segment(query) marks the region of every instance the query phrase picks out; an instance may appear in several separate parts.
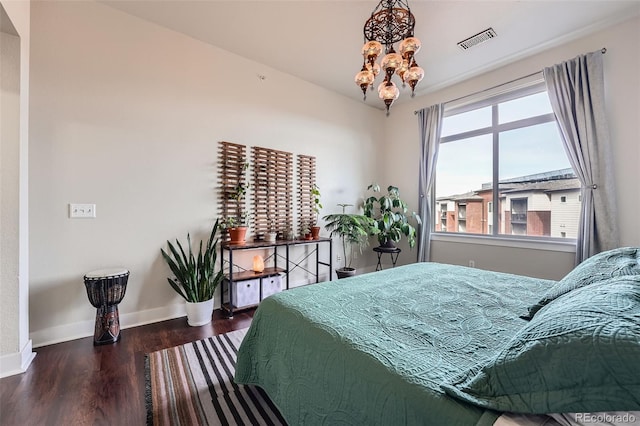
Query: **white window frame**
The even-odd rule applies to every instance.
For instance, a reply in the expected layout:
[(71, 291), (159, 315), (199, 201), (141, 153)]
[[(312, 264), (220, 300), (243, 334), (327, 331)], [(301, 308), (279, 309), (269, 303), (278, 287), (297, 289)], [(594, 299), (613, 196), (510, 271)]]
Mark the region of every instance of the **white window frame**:
[[(492, 122), (490, 126), (447, 136), (441, 137), (439, 143), (447, 143), (484, 135), (492, 135), (492, 145), (493, 167), (492, 173), (493, 201), (499, 200), (499, 188), (496, 184), (499, 179), (499, 133), (556, 121), (555, 115), (550, 113), (501, 124), (499, 123), (498, 104), (546, 91), (546, 87), (540, 73), (526, 78), (514, 81), (504, 85), (447, 103), (444, 107), (444, 118), (488, 106), (492, 106)], [(576, 239), (545, 236), (529, 236), (500, 234), (497, 226), (500, 213), (498, 207), (492, 210), (491, 234), (459, 233), (449, 233), (436, 230), (434, 220), (429, 221), (432, 231), (431, 238), (435, 241), (453, 241), (526, 248), (532, 248), (570, 252), (575, 251)], [(435, 189), (431, 193), (432, 205), (435, 205)]]

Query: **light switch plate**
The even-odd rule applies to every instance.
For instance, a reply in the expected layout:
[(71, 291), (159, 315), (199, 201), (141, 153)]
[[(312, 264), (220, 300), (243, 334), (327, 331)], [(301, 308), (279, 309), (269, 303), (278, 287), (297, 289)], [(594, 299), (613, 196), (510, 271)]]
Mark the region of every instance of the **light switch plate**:
[(78, 204), (71, 203), (69, 206), (69, 218), (96, 218), (96, 204)]

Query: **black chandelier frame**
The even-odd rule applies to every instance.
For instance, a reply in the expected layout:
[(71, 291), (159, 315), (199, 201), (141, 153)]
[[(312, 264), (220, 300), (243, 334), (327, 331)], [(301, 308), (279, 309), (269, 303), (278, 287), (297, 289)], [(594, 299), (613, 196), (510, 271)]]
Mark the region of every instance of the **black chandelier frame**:
[(406, 0), (381, 0), (369, 19), (365, 23), (363, 30), (365, 41), (377, 41), (385, 46), (386, 54), (393, 50), (393, 44), (414, 35), (415, 19)]

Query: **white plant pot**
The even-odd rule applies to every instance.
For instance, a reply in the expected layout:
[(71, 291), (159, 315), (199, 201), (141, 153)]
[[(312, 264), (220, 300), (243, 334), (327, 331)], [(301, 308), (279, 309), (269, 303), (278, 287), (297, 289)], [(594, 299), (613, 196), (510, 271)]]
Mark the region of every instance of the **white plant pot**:
[(270, 242), (275, 242), (277, 238), (277, 233), (266, 233), (264, 237), (264, 240)]
[(214, 298), (203, 302), (186, 302), (186, 306), (188, 325), (191, 326), (201, 326), (209, 323), (212, 321), (212, 317), (214, 304)]

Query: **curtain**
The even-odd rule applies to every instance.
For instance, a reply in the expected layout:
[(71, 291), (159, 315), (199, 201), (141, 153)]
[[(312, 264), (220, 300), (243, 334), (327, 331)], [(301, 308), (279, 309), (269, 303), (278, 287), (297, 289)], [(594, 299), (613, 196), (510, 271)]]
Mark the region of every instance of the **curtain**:
[(418, 262), (425, 262), (430, 260), (430, 243), (432, 219), (431, 213), (432, 209), (430, 193), (433, 185), (435, 173), (443, 113), (443, 104), (437, 104), (418, 111), (420, 143), (421, 150), (419, 172), (419, 213), (422, 223), (419, 228), (418, 243)]
[(603, 53), (598, 51), (579, 56), (571, 60), (544, 69), (543, 73), (550, 100), (570, 163), (582, 185), (581, 195), (582, 199), (577, 239), (576, 264), (595, 254), (618, 246), (619, 237), (615, 212), (616, 200), (613, 170), (611, 162), (610, 143), (604, 105)]

